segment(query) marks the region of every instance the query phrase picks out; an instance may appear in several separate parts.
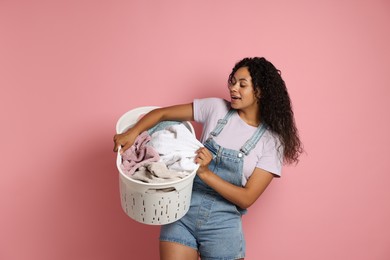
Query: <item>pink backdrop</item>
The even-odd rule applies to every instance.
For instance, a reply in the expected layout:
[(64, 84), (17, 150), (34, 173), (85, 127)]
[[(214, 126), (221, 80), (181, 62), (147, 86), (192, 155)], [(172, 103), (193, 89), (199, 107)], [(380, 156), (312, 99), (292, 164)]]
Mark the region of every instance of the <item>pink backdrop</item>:
[(292, 98), (298, 126), (307, 152), (296, 167), (285, 167), (282, 178), (274, 181), (266, 192), (244, 218), (247, 243), (247, 259), (296, 260), (385, 260), (390, 259), (390, 168), (388, 160), (390, 153), (389, 123), (390, 99), (390, 2), (385, 0), (348, 1), (179, 1), (39, 0), (35, 1), (0, 0), (0, 112), (2, 123), (1, 131), (0, 232), (0, 259), (13, 260), (158, 259), (158, 227), (139, 224), (126, 216), (120, 207), (117, 173), (112, 139), (117, 119), (125, 112), (138, 106), (155, 105), (160, 106), (189, 102), (196, 98), (212, 96), (227, 97), (226, 80), (234, 63), (245, 56), (265, 56), (281, 69)]

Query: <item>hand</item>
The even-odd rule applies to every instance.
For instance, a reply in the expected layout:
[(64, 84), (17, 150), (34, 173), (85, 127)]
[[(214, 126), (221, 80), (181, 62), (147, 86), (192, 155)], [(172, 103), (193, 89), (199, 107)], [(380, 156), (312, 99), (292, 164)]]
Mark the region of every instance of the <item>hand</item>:
[(131, 129), (125, 132), (126, 133), (118, 134), (114, 135), (113, 139), (114, 143), (114, 152), (117, 152), (120, 146), (121, 147), (121, 154), (131, 147), (133, 144), (135, 140), (138, 135), (137, 133), (134, 133)]
[(195, 163), (199, 164), (199, 168), (197, 172), (199, 174), (200, 174), (208, 170), (208, 166), (212, 160), (213, 158), (212, 154), (211, 153), (207, 148), (203, 147), (200, 147), (196, 152)]

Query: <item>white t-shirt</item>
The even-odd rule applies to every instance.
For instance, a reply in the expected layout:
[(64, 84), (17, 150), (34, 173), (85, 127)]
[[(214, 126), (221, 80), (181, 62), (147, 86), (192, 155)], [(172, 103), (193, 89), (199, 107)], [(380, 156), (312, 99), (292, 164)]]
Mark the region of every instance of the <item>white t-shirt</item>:
[[(242, 184), (244, 186), (256, 167), (260, 168), (273, 174), (278, 177), (281, 177), (282, 159), (282, 149), (278, 149), (280, 142), (277, 136), (267, 129), (256, 145), (244, 159), (243, 175)], [(203, 143), (210, 137), (210, 132), (214, 130), (218, 120), (224, 118), (230, 108), (230, 103), (224, 99), (218, 98), (206, 98), (204, 99), (195, 99), (193, 103), (194, 117), (195, 121), (203, 124), (203, 131), (201, 137), (201, 142)], [(218, 136), (213, 139), (221, 146), (229, 149), (238, 150), (244, 145), (246, 141), (250, 139), (255, 132), (257, 128), (249, 125), (240, 118), (238, 113), (234, 113)]]

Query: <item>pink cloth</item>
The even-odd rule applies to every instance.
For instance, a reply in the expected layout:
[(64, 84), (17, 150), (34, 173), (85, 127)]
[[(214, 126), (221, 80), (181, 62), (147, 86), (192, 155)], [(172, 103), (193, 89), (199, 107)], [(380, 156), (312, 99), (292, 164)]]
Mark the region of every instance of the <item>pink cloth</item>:
[(132, 146), (122, 154), (122, 163), (121, 167), (125, 174), (130, 176), (134, 174), (137, 169), (147, 163), (151, 162), (155, 162), (159, 161), (160, 157), (157, 151), (152, 147), (146, 145), (151, 139), (151, 138), (147, 131), (145, 131), (139, 135)]

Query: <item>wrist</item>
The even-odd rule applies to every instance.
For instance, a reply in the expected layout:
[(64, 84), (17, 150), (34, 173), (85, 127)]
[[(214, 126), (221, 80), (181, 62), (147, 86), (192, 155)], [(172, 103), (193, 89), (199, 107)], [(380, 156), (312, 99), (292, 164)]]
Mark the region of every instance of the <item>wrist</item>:
[(206, 178), (212, 173), (208, 168), (207, 166), (200, 166), (198, 169), (197, 174), (202, 180)]
[(125, 132), (124, 135), (130, 138), (131, 139), (136, 139), (140, 134), (140, 132), (134, 128), (131, 128)]

